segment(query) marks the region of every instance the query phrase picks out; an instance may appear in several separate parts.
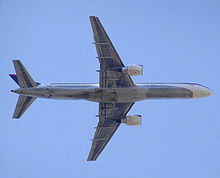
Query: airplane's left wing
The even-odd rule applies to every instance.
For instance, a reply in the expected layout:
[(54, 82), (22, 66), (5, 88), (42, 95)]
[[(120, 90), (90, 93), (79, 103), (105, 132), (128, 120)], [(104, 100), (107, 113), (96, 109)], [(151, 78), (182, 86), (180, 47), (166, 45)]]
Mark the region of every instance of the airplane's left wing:
[(119, 126), (121, 122), (121, 118), (122, 120), (126, 115), (134, 103), (99, 103), (99, 120), (94, 137), (92, 143), (92, 145), (87, 161), (95, 161), (107, 144)]

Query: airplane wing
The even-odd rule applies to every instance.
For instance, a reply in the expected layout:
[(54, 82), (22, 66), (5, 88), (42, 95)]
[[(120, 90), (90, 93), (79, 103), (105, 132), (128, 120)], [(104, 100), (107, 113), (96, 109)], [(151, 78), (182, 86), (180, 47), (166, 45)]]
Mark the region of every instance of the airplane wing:
[(99, 73), (100, 71), (100, 77), (99, 81), (100, 87), (110, 88), (115, 87), (130, 87), (134, 86), (134, 84), (132, 80), (128, 74), (116, 71), (111, 69), (124, 67), (124, 65), (109, 38), (98, 18), (98, 17), (94, 16), (90, 16), (90, 19), (93, 31), (95, 44), (100, 64), (100, 68)]
[[(113, 70), (115, 69), (119, 69), (125, 66), (124, 65), (121, 60), (117, 52), (111, 42), (108, 36), (98, 18), (94, 16), (90, 16), (90, 19), (93, 31), (95, 44), (100, 64), (100, 76), (99, 83), (101, 88), (108, 88), (127, 87), (131, 87), (135, 86), (132, 80), (128, 74), (120, 72), (120, 70)], [(125, 118), (128, 112), (134, 103), (133, 102), (129, 103), (105, 102), (99, 102), (99, 120), (94, 137), (92, 142), (92, 146), (87, 161), (95, 161), (107, 144), (121, 123), (121, 119)]]
[(99, 103), (99, 120), (94, 137), (92, 143), (92, 145), (87, 161), (95, 161), (107, 144), (119, 126), (120, 124), (121, 119), (124, 118), (134, 103)]

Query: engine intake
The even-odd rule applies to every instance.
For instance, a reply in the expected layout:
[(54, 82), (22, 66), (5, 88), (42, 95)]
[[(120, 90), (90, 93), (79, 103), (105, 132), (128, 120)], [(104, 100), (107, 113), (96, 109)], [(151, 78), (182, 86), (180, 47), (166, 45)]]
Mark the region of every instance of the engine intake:
[(129, 75), (139, 76), (143, 75), (143, 65), (130, 65), (122, 68), (122, 73), (127, 73)]
[(141, 115), (136, 115), (132, 116), (126, 116), (126, 118), (121, 120), (121, 123), (125, 123), (126, 125), (133, 126), (141, 125)]

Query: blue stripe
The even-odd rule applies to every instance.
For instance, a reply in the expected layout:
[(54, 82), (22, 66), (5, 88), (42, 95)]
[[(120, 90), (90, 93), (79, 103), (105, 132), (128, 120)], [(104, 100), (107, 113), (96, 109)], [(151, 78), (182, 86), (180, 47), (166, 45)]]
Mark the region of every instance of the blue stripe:
[[(20, 86), (18, 82), (17, 75), (15, 74), (9, 74), (10, 77)], [(40, 83), (36, 82), (37, 85), (40, 85)]]
[(19, 85), (17, 77), (15, 74), (9, 74), (10, 77)]

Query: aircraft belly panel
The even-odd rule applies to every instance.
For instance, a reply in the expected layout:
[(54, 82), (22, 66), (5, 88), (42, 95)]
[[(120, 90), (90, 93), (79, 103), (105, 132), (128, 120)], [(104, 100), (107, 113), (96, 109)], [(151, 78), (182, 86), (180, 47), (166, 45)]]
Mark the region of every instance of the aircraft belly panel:
[(192, 98), (193, 96), (193, 92), (188, 89), (184, 88), (167, 87), (163, 87), (165, 88), (149, 88), (148, 92), (146, 93), (146, 97), (149, 98), (153, 99), (153, 98), (157, 99), (162, 98)]
[(146, 94), (148, 90), (148, 88), (141, 88), (133, 87), (131, 88), (120, 88), (116, 89), (116, 92), (118, 96), (118, 102), (133, 102), (142, 100), (146, 99)]

